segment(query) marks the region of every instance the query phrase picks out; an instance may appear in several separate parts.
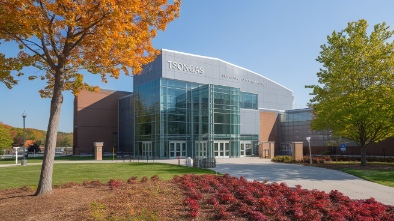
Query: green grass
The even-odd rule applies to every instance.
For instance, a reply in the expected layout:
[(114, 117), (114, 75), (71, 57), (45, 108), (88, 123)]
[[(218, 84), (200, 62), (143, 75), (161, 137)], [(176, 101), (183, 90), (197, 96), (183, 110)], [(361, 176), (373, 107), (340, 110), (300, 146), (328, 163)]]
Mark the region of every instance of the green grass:
[(362, 170), (347, 168), (343, 169), (342, 170), (342, 171), (356, 176), (361, 178), (367, 180), (377, 183), (387, 186), (394, 187), (394, 171), (392, 170)]
[[(94, 160), (94, 156), (55, 156), (55, 160), (77, 161), (88, 160)], [(27, 160), (28, 164), (31, 163), (40, 163), (43, 161), (43, 157), (28, 157)], [(0, 159), (0, 164), (15, 164), (15, 158), (8, 158), (6, 159)], [(105, 156), (104, 155), (103, 160), (111, 160), (114, 158), (111, 156)], [(20, 165), (23, 158), (19, 156), (18, 159), (18, 164)]]
[[(84, 181), (100, 180), (102, 182), (107, 182), (111, 179), (121, 179), (125, 180), (136, 175), (139, 181), (144, 175), (149, 178), (157, 174), (161, 180), (169, 180), (175, 175), (181, 175), (186, 173), (199, 174), (214, 174), (215, 172), (211, 170), (159, 163), (112, 163), (90, 163), (64, 164), (58, 163), (54, 164), (53, 181), (53, 185), (58, 185), (70, 182), (76, 182), (81, 183)], [(18, 188), (23, 186), (27, 186), (35, 188), (38, 184), (41, 167), (41, 165), (27, 165), (29, 166), (0, 167), (0, 172), (1, 176), (0, 183), (0, 189), (14, 188)]]
[[(12, 158), (9, 158), (5, 159), (0, 159), (0, 165), (3, 164), (15, 164), (15, 158), (11, 159)], [(41, 162), (43, 161), (41, 156), (41, 158), (29, 158), (27, 159), (28, 163), (36, 163)], [(22, 162), (23, 157), (18, 157), (18, 165), (21, 165), (21, 160)]]

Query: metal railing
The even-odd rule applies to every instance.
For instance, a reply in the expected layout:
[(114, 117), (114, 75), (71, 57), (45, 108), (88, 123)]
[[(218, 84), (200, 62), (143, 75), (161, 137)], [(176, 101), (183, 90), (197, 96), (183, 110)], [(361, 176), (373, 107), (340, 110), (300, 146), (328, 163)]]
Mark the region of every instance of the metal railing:
[(193, 158), (193, 167), (200, 168), (216, 168), (216, 159), (213, 157), (208, 157), (210, 158), (204, 157), (206, 158), (200, 157), (197, 157)]

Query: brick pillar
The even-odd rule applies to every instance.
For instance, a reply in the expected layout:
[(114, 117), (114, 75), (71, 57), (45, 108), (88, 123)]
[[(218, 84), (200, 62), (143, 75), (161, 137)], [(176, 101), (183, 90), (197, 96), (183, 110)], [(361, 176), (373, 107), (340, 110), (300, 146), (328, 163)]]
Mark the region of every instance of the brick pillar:
[(94, 146), (95, 160), (101, 161), (102, 159), (102, 149), (104, 142), (94, 142)]
[(291, 143), (292, 153), (292, 157), (294, 157), (295, 161), (301, 161), (303, 158), (303, 142), (293, 142)]
[(269, 158), (272, 159), (274, 158), (275, 154), (275, 142), (269, 142)]
[(265, 158), (272, 159), (274, 156), (275, 142), (271, 141), (266, 141), (268, 142), (262, 142), (259, 146), (259, 157), (261, 158)]

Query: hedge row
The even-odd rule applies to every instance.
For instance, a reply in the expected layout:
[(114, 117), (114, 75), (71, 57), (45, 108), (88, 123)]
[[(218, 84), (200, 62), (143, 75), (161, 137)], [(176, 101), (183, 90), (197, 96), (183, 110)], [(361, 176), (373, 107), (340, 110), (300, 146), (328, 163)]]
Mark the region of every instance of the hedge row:
[[(329, 156), (325, 155), (327, 156), (314, 156), (313, 155), (312, 160), (314, 164), (318, 164), (323, 163), (329, 161), (342, 161), (351, 162), (353, 161), (358, 162), (362, 161), (360, 157), (345, 156)], [(294, 157), (290, 156), (276, 156), (271, 160), (274, 162), (295, 163), (310, 163), (310, 157), (308, 156), (304, 156), (302, 160), (298, 161), (295, 161)], [(367, 157), (367, 161), (370, 162), (394, 162), (394, 158), (371, 157)]]

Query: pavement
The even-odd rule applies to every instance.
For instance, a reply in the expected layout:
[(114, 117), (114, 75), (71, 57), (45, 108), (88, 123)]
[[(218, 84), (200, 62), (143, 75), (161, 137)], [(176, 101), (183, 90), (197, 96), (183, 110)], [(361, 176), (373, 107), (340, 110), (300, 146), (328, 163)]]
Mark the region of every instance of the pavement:
[[(394, 188), (385, 186), (358, 178), (354, 176), (340, 171), (310, 166), (306, 166), (294, 164), (275, 163), (267, 159), (263, 159), (255, 157), (245, 157), (243, 158), (221, 158), (217, 159), (217, 165), (213, 170), (223, 174), (227, 173), (232, 176), (239, 177), (241, 176), (249, 180), (267, 181), (270, 183), (275, 182), (280, 183), (285, 182), (290, 188), (299, 185), (304, 189), (324, 191), (328, 193), (332, 190), (337, 190), (352, 199), (368, 199), (372, 197), (377, 201), (387, 205), (394, 205)], [(102, 161), (60, 161), (56, 160), (55, 163), (120, 163), (129, 162), (128, 160)], [(166, 160), (155, 160), (154, 162), (159, 163), (178, 164), (178, 159), (170, 159)], [(14, 164), (2, 164), (0, 167), (16, 166)], [(185, 166), (185, 159), (181, 159), (179, 163)], [(28, 165), (41, 164), (39, 163), (28, 163)]]
[(316, 189), (328, 193), (332, 190), (337, 190), (352, 199), (368, 199), (372, 197), (377, 201), (387, 205), (394, 205), (394, 188), (364, 180), (352, 175), (340, 171), (310, 166), (306, 166), (294, 164), (275, 163), (265, 159), (247, 157), (249, 158), (239, 158), (217, 159), (217, 166), (214, 170), (221, 173), (227, 173), (233, 176), (239, 177), (241, 176), (249, 180), (255, 180), (262, 181), (266, 180), (269, 182), (286, 183), (288, 187), (293, 187), (300, 184), (304, 189), (312, 190)]

